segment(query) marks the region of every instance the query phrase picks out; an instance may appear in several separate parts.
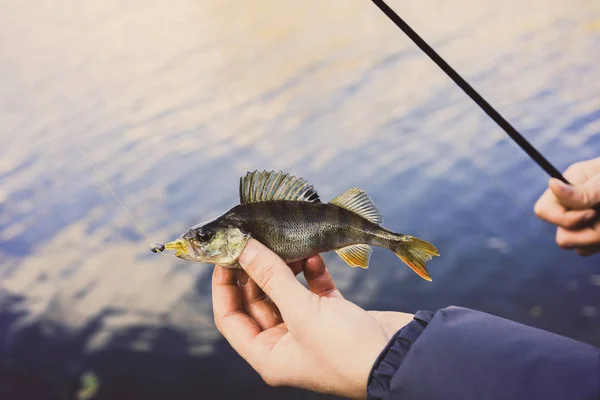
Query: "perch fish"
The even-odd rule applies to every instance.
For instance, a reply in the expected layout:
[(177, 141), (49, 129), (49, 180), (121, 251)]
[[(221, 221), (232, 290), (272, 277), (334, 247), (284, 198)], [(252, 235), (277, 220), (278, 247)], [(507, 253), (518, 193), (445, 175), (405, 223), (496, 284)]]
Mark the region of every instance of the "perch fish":
[(174, 241), (164, 244), (156, 243), (150, 248), (154, 252), (173, 250), (176, 256), (186, 260), (211, 263), (233, 268), (239, 268), (237, 260), (249, 238), (254, 238), (272, 250), (288, 263), (303, 259), (315, 254), (334, 251), (351, 267), (368, 268), (372, 245), (391, 250), (418, 275), (427, 280), (432, 281), (425, 265), (435, 256), (441, 255), (432, 244), (412, 236), (391, 231), (382, 226), (383, 219), (379, 211), (366, 192), (357, 188), (350, 189), (327, 203), (321, 201), (315, 189), (304, 180), (283, 172), (254, 171), (240, 178), (239, 189), (240, 203), (214, 219), (194, 226)]

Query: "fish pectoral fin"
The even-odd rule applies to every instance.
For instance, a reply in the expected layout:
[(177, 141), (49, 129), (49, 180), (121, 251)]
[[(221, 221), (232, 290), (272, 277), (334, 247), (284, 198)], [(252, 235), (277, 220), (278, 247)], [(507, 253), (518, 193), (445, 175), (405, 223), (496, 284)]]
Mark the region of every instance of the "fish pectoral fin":
[(281, 172), (256, 171), (248, 172), (245, 177), (240, 178), (239, 193), (241, 204), (246, 204), (273, 201), (299, 201), (317, 203), (321, 202), (315, 189), (304, 180), (300, 178)]
[(336, 252), (349, 266), (354, 267), (360, 267), (364, 269), (369, 268), (369, 261), (372, 250), (370, 246), (365, 244), (356, 244), (336, 250)]
[(352, 188), (330, 201), (329, 203), (353, 212), (374, 223), (379, 224), (383, 224), (383, 217), (372, 200), (367, 194), (366, 192), (358, 188)]

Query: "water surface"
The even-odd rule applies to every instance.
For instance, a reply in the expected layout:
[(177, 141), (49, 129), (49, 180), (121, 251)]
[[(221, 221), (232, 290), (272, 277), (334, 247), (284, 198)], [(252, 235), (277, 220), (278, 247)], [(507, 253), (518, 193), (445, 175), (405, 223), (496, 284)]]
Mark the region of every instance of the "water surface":
[[(370, 2), (326, 1), (156, 1), (50, 2), (34, 1), (6, 4), (0, 16), (0, 281), (0, 392), (8, 399), (43, 393), (44, 398), (69, 398), (77, 389), (81, 374), (93, 370), (102, 383), (98, 398), (288, 398), (320, 398), (308, 392), (267, 387), (220, 336), (213, 323), (210, 286), (211, 266), (150, 254), (148, 244), (76, 148), (80, 146), (154, 241), (166, 241), (237, 203), (238, 177), (254, 169), (283, 170), (306, 178), (326, 201), (355, 186), (365, 189), (380, 208), (387, 227), (429, 240), (443, 255), (431, 263), (432, 284), (421, 279), (389, 252), (375, 248), (369, 270), (350, 269), (333, 253), (324, 257), (343, 295), (366, 309), (414, 311), (456, 305), (478, 309), (600, 346), (600, 258), (581, 258), (554, 245), (552, 227), (536, 219), (531, 208), (546, 186), (547, 176)], [(574, 161), (600, 156), (600, 4), (596, 1), (424, 1), (417, 3), (396, 0), (389, 3), (562, 171)]]

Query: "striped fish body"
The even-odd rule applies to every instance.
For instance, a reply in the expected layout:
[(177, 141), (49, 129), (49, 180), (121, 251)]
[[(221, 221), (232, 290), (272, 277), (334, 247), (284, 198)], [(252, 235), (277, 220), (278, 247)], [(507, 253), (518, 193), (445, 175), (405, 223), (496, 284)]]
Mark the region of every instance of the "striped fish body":
[(262, 171), (255, 171), (241, 178), (239, 187), (240, 203), (215, 219), (192, 227), (176, 240), (165, 245), (157, 244), (152, 251), (175, 250), (176, 256), (187, 260), (213, 263), (234, 268), (239, 267), (237, 260), (250, 236), (254, 238), (272, 250), (288, 263), (316, 254), (334, 250), (349, 266), (368, 268), (372, 245), (389, 249), (424, 279), (432, 280), (426, 269), (427, 262), (440, 253), (432, 244), (415, 237), (394, 232), (383, 227), (383, 218), (374, 203), (364, 191), (354, 187), (326, 203), (322, 202), (313, 187), (300, 178), (281, 173)]
[(357, 244), (374, 245), (389, 248), (395, 241), (402, 240), (406, 235), (398, 235), (370, 221), (356, 213), (333, 204), (289, 201), (271, 201), (251, 204), (241, 204), (231, 209), (221, 217), (214, 221), (215, 226), (220, 225), (229, 225), (236, 226), (243, 230), (272, 250), (287, 262), (291, 262), (303, 259), (311, 255), (336, 250)]

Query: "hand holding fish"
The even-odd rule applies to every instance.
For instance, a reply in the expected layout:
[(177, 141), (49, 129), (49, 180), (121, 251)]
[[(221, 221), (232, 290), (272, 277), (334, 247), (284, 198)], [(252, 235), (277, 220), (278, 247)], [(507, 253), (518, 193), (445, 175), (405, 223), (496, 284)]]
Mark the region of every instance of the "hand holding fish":
[[(419, 276), (428, 281), (432, 280), (426, 266), (440, 252), (431, 243), (408, 234), (396, 232), (384, 227), (382, 215), (366, 192), (358, 188), (352, 188), (324, 203), (315, 189), (303, 179), (283, 172), (253, 171), (240, 178), (239, 187), (240, 203), (217, 217), (191, 227), (176, 239), (166, 244), (156, 243), (151, 246), (152, 252), (175, 251), (175, 256), (188, 261), (216, 264), (213, 279), (213, 308), (217, 327), (238, 353), (254, 367), (268, 384), (292, 386), (355, 398), (366, 398), (369, 373), (377, 357), (394, 334), (412, 319), (413, 315), (395, 312), (368, 312), (342, 298), (318, 253), (334, 251), (351, 267), (368, 268), (373, 245), (390, 250)], [(294, 276), (302, 271), (308, 283), (308, 290)]]
[[(366, 311), (343, 298), (319, 255), (288, 265), (275, 253), (254, 239), (250, 239), (238, 259), (239, 264), (249, 277), (245, 284), (238, 282), (239, 270), (219, 266), (215, 267), (212, 284), (214, 318), (218, 329), (233, 347), (261, 376), (270, 386), (292, 386), (320, 392), (353, 398), (365, 398), (369, 373), (374, 362), (394, 333), (412, 320), (414, 315), (396, 312), (382, 312)], [(309, 288), (304, 287), (294, 276), (302, 270)]]
[(575, 249), (580, 256), (588, 256), (600, 252), (600, 219), (596, 208), (600, 203), (600, 157), (571, 165), (564, 173), (565, 178), (572, 182), (573, 186), (567, 185), (555, 178), (550, 179), (548, 188), (536, 202), (534, 210), (538, 217), (557, 226), (556, 241), (559, 246), (566, 249)]

